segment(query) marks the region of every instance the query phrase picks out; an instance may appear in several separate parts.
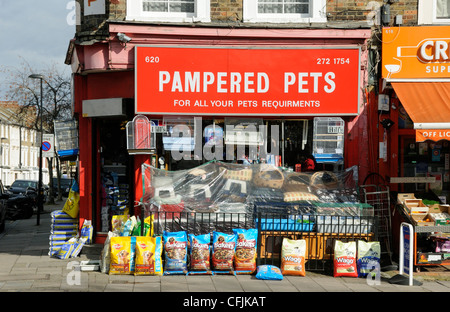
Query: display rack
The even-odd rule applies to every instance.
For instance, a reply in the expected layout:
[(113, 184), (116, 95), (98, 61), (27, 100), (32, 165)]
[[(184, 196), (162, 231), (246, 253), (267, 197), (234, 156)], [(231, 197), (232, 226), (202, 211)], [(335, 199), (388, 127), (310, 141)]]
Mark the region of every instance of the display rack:
[(420, 268), (425, 266), (450, 265), (450, 253), (446, 252), (436, 252), (435, 250), (431, 251), (422, 250), (421, 242), (418, 241), (418, 234), (427, 234), (428, 238), (433, 233), (450, 233), (450, 225), (418, 225), (417, 221), (415, 221), (404, 204), (399, 201), (396, 206), (398, 210), (402, 216), (404, 220), (412, 225), (414, 230), (414, 266), (416, 271), (420, 271)]

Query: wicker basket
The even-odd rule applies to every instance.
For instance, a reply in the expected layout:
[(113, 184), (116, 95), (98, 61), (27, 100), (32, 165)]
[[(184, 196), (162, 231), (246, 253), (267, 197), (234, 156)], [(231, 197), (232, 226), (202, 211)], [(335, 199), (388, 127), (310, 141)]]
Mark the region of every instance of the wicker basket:
[(252, 178), (252, 169), (248, 168), (244, 168), (246, 169), (235, 170), (225, 169), (221, 169), (225, 172), (224, 173), (223, 177), (226, 179), (230, 179), (244, 181), (250, 181)]
[(333, 172), (327, 171), (322, 171), (314, 173), (311, 177), (311, 185), (315, 187), (322, 188), (337, 188), (338, 186), (338, 182), (339, 182), (337, 177)]
[(268, 166), (261, 166), (260, 171), (254, 175), (254, 182), (255, 186), (271, 188), (278, 189), (282, 188), (284, 181), (284, 176), (282, 172), (277, 168), (276, 167), (267, 165)]
[(287, 174), (285, 184), (288, 185), (304, 185), (309, 186), (311, 181), (311, 174), (305, 173), (292, 172)]

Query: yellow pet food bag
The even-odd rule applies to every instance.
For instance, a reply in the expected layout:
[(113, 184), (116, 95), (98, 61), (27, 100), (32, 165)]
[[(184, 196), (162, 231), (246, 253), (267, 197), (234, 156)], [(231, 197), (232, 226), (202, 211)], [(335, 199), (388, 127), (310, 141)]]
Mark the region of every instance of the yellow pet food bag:
[(162, 275), (163, 271), (162, 266), (161, 254), (162, 248), (162, 236), (153, 237), (149, 237), (137, 236), (136, 239), (136, 247), (135, 270), (134, 275)]
[(109, 274), (115, 275), (126, 274), (132, 274), (134, 271), (134, 252), (135, 254), (134, 245), (132, 239), (135, 243), (135, 237), (129, 237), (131, 236), (123, 237), (111, 237), (110, 242), (111, 258)]

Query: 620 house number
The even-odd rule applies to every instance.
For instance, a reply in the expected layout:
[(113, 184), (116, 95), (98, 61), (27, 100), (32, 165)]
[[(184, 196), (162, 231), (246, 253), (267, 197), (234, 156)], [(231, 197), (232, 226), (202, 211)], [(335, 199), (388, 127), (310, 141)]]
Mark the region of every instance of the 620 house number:
[(159, 63), (160, 60), (158, 56), (146, 56), (145, 58), (145, 62), (148, 63)]
[(350, 64), (350, 62), (349, 58), (318, 58), (317, 57), (316, 62), (318, 65), (326, 65), (333, 64), (337, 65), (342, 64)]

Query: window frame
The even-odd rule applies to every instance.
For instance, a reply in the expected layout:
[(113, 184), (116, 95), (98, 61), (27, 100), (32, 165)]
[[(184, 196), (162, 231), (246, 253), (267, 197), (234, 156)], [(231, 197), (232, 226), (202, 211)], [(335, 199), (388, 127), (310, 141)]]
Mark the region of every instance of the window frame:
[(436, 9), (437, 7), (436, 0), (432, 0), (431, 3), (431, 7), (430, 4), (430, 0), (419, 0), (418, 3), (418, 25), (446, 25), (450, 24), (450, 18), (446, 19), (440, 19), (436, 18)]
[(267, 13), (258, 13), (258, 0), (243, 0), (243, 18), (244, 22), (251, 23), (260, 23), (264, 22), (271, 23), (327, 23), (326, 12), (326, 0), (310, 0), (309, 6), (310, 6), (310, 14), (293, 14), (273, 13), (275, 14)]
[(450, 24), (450, 17), (448, 18), (437, 18), (437, 0), (433, 0), (432, 5), (432, 20), (433, 24)]
[(127, 10), (126, 19), (127, 21), (166, 22), (210, 22), (210, 0), (195, 0), (194, 7), (194, 13), (176, 12), (143, 12), (143, 0), (127, 0)]

